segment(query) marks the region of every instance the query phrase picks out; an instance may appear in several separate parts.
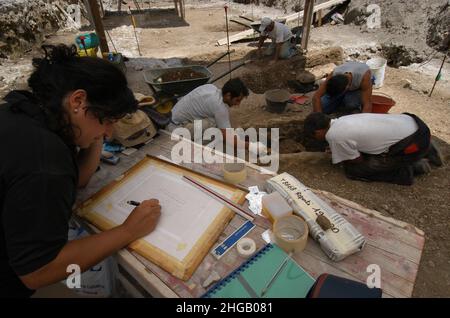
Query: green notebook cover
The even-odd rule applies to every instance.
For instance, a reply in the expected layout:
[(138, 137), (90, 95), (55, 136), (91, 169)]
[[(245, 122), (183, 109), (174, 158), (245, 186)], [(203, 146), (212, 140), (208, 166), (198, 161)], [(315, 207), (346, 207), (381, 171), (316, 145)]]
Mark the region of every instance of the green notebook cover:
[[(280, 248), (276, 245), (268, 244), (261, 250), (233, 272), (210, 289), (203, 297), (208, 298), (255, 298), (260, 297), (262, 291), (277, 270), (286, 258), (287, 254)], [(316, 281), (298, 265), (293, 259), (289, 259), (286, 265), (273, 282), (263, 298), (305, 298), (309, 290)]]

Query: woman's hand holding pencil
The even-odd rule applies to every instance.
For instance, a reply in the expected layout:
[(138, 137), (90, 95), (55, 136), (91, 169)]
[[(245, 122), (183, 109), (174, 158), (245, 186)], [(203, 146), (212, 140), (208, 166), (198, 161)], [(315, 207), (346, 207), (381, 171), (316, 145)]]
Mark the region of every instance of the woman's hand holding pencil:
[(152, 232), (155, 228), (158, 222), (161, 212), (161, 207), (158, 200), (154, 199), (146, 200), (141, 202), (133, 201), (127, 201), (128, 204), (136, 206), (122, 225), (124, 229), (130, 236), (131, 242), (145, 236)]

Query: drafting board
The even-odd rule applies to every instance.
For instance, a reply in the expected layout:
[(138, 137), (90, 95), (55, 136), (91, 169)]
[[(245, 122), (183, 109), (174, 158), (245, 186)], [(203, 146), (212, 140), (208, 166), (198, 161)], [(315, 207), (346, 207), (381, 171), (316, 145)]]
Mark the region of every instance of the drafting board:
[(94, 195), (82, 204), (78, 210), (78, 214), (86, 219), (102, 230), (108, 230), (122, 223), (135, 207), (125, 203), (129, 200), (140, 201), (152, 198), (158, 199), (162, 208), (159, 222), (155, 230), (145, 237), (132, 243), (129, 247), (178, 278), (185, 280), (189, 279), (233, 216), (233, 212), (204, 193), (181, 179), (183, 175), (188, 175), (200, 181), (211, 188), (237, 203), (243, 204), (245, 193), (232, 186), (154, 157), (147, 157), (134, 166), (123, 175)]

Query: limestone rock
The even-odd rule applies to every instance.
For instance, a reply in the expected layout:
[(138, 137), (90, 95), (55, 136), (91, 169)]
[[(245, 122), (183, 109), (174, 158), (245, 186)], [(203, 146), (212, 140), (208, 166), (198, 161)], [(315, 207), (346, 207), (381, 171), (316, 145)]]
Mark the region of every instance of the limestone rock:
[(331, 74), (336, 67), (336, 64), (332, 63), (328, 63), (324, 65), (319, 65), (310, 69), (309, 70), (310, 73), (314, 75), (315, 79), (315, 80), (319, 80), (325, 77), (329, 74)]

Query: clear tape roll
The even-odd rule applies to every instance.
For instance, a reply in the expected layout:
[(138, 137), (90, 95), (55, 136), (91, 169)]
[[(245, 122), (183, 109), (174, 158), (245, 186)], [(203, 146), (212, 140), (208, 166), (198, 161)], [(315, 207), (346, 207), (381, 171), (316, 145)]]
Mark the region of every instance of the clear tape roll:
[(237, 248), (238, 254), (241, 256), (247, 257), (250, 256), (255, 253), (256, 249), (256, 244), (254, 240), (250, 238), (243, 238), (238, 241), (236, 246)]
[(226, 181), (233, 184), (237, 184), (246, 180), (247, 176), (247, 172), (245, 163), (225, 163), (223, 167), (223, 172), (225, 181)]
[(293, 215), (288, 215), (280, 218), (275, 221), (273, 228), (274, 238), (277, 245), (287, 252), (292, 252), (290, 251), (298, 252), (303, 251), (305, 247), (307, 242), (308, 234), (308, 227), (305, 221), (301, 218)]

